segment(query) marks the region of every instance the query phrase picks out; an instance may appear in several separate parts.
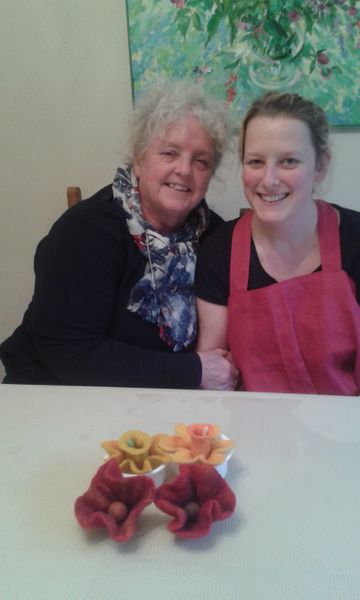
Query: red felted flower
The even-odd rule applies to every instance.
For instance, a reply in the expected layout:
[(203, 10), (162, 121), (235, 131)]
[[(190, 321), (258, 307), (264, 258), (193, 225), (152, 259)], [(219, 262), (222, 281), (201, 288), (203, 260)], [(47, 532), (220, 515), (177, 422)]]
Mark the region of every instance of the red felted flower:
[(233, 513), (236, 503), (235, 495), (226, 482), (213, 467), (205, 464), (193, 464), (189, 465), (180, 465), (180, 473), (171, 483), (163, 484), (156, 490), (154, 503), (161, 510), (175, 518), (166, 526), (180, 538), (198, 538), (209, 534), (213, 521), (226, 519)]
[(144, 508), (153, 501), (155, 490), (154, 482), (147, 476), (123, 477), (117, 463), (116, 459), (111, 459), (99, 468), (92, 480), (89, 488), (86, 493), (78, 498), (75, 503), (75, 514), (80, 526), (86, 529), (106, 528), (111, 538), (118, 542), (126, 541), (132, 538), (135, 532), (137, 518)]

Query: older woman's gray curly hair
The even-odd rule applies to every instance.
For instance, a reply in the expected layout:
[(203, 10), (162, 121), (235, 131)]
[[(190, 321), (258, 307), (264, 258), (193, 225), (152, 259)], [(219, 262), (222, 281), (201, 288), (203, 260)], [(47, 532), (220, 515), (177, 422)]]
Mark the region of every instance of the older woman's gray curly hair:
[(228, 148), (232, 131), (230, 120), (225, 108), (216, 100), (206, 95), (200, 87), (189, 82), (182, 81), (159, 85), (149, 93), (142, 97), (135, 109), (131, 118), (128, 148), (128, 153), (125, 157), (125, 165), (130, 166), (134, 165), (134, 160), (142, 155), (146, 150), (154, 134), (161, 134), (166, 127), (185, 118), (189, 113), (195, 116), (213, 139), (215, 143), (214, 162), (214, 172), (218, 166), (225, 152)]

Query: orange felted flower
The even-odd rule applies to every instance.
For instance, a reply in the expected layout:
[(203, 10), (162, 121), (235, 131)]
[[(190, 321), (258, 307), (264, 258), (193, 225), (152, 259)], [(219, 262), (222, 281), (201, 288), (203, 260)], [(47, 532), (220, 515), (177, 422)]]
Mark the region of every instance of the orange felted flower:
[(156, 445), (156, 448), (159, 453), (167, 455), (171, 461), (181, 464), (186, 463), (202, 463), (214, 466), (221, 464), (226, 458), (227, 453), (233, 448), (234, 442), (227, 439), (223, 439), (220, 435), (220, 429), (217, 425), (205, 424), (195, 424), (187, 426), (183, 424), (177, 424), (175, 428), (175, 436), (159, 435)]
[(156, 453), (157, 443), (158, 436), (150, 436), (143, 432), (136, 430), (131, 430), (126, 432), (117, 440), (113, 440), (102, 442), (101, 446), (105, 449), (108, 454), (107, 460), (114, 458), (123, 472), (134, 474), (148, 473), (162, 464), (168, 461), (166, 457), (161, 456), (161, 453)]

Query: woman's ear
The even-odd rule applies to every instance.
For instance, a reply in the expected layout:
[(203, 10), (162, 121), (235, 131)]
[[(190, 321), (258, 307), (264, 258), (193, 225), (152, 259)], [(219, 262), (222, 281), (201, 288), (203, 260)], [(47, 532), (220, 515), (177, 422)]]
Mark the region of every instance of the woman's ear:
[(326, 176), (331, 158), (331, 154), (329, 150), (326, 150), (320, 160), (319, 159), (318, 164), (316, 170), (315, 178), (318, 183), (322, 182)]
[(139, 177), (140, 167), (140, 162), (139, 157), (135, 157), (133, 163), (133, 170), (137, 178)]

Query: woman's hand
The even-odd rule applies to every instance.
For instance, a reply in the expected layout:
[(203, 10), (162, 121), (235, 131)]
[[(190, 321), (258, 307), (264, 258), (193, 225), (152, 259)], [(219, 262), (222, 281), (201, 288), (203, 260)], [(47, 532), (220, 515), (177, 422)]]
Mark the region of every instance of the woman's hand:
[(202, 366), (202, 378), (200, 386), (202, 389), (215, 390), (234, 390), (237, 386), (239, 376), (239, 372), (233, 363), (231, 353), (226, 350), (218, 348), (214, 350), (203, 352), (198, 352)]
[(238, 382), (239, 374), (238, 370), (235, 366), (230, 352), (223, 347), (227, 345), (226, 335), (227, 323), (227, 307), (214, 304), (198, 299), (199, 328), (198, 351), (202, 366), (202, 378), (200, 386), (202, 389), (217, 390), (232, 390), (236, 389)]

